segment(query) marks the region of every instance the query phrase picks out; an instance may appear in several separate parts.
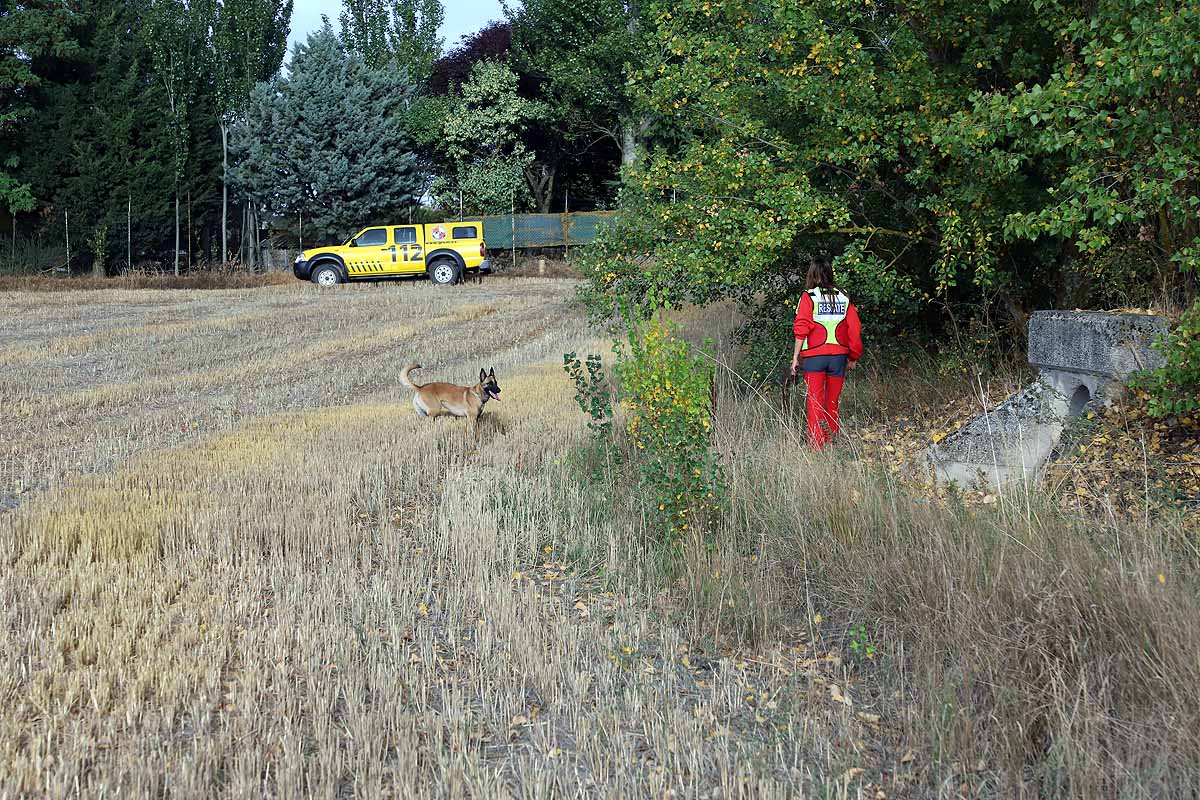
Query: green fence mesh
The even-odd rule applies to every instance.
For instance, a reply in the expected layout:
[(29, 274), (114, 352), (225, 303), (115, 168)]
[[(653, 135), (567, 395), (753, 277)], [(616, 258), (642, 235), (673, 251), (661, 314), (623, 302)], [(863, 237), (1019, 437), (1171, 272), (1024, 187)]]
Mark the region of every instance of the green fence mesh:
[(484, 237), (489, 248), (499, 248), (514, 247), (514, 234), (517, 248), (571, 246), (586, 244), (594, 240), (600, 227), (613, 216), (614, 212), (576, 212), (568, 214), (533, 214), (503, 215), (484, 217)]

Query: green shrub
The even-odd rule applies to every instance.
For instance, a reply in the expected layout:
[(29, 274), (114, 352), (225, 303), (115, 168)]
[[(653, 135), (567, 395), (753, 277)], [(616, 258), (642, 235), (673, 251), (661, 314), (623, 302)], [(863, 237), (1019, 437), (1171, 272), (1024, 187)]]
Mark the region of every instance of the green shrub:
[(1152, 417), (1160, 417), (1200, 410), (1200, 299), (1184, 313), (1175, 329), (1157, 345), (1167, 360), (1162, 367), (1136, 374), (1131, 382), (1132, 387), (1146, 391), (1149, 395), (1148, 411)]
[(581, 362), (575, 353), (571, 352), (563, 355), (564, 369), (574, 382), (576, 389), (576, 400), (582, 411), (591, 418), (587, 424), (594, 440), (612, 440), (613, 409), (607, 381), (603, 371), (602, 360), (600, 354), (589, 354), (586, 359), (586, 376), (585, 364)]
[(615, 367), (622, 387), (622, 401), (628, 411), (627, 431), (636, 450), (636, 466), (642, 485), (642, 495), (651, 505), (651, 513), (666, 544), (676, 545), (690, 532), (704, 526), (724, 504), (726, 493), (724, 474), (711, 446), (713, 428), (712, 390), (715, 367), (709, 343), (698, 353), (679, 335), (678, 326), (657, 316), (645, 321), (629, 319), (628, 350)]

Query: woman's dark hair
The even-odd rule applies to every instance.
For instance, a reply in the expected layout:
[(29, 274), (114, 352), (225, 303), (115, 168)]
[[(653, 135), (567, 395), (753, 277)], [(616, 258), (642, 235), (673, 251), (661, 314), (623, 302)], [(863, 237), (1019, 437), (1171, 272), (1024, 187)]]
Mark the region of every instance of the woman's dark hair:
[(817, 288), (837, 292), (831, 261), (823, 256), (819, 256), (811, 259), (807, 274), (806, 285), (806, 290)]

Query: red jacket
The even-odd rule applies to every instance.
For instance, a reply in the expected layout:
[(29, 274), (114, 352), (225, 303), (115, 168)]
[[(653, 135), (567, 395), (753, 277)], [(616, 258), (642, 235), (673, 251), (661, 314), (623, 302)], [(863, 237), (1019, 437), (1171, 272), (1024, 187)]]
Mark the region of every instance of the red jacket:
[[(848, 354), (850, 361), (856, 361), (862, 356), (861, 324), (855, 307), (844, 294), (839, 296), (845, 301), (844, 317), (834, 326), (834, 341), (828, 341), (827, 326), (814, 318), (813, 293), (820, 295), (820, 289), (803, 293), (797, 306), (794, 327), (795, 338), (802, 341), (808, 340), (801, 353), (803, 357)], [(831, 324), (841, 315), (836, 306), (819, 315)], [(835, 294), (825, 296), (836, 299)]]

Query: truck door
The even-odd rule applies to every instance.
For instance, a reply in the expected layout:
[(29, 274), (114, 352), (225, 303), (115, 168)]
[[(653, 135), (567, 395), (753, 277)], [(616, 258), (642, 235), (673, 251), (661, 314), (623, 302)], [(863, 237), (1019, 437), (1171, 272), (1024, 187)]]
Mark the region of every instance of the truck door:
[(393, 271), (397, 273), (424, 273), (426, 268), (423, 236), (421, 234), (422, 226), (400, 226), (392, 229), (394, 242), (391, 255), (392, 261), (390, 265)]
[(390, 261), (390, 251), (388, 243), (388, 230), (384, 228), (371, 228), (363, 231), (352, 240), (353, 247), (347, 248), (344, 258), (349, 276), (354, 277), (363, 277), (384, 274)]

